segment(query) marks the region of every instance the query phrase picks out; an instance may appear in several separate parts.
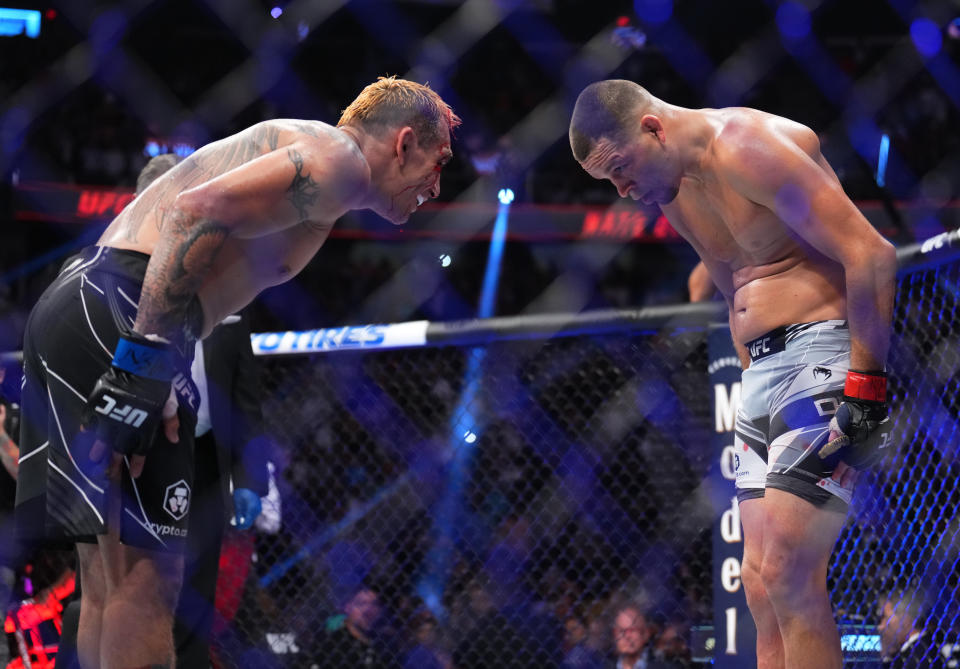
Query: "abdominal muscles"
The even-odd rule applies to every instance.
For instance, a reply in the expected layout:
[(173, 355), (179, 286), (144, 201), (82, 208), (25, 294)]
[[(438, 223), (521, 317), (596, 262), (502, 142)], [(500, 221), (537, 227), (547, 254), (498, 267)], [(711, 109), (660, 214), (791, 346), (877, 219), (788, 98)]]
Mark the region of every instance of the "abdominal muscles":
[(817, 259), (798, 254), (764, 265), (743, 267), (734, 273), (733, 325), (736, 338), (742, 344), (781, 326), (814, 321), (846, 318), (846, 307), (843, 270), (839, 264), (822, 257)]

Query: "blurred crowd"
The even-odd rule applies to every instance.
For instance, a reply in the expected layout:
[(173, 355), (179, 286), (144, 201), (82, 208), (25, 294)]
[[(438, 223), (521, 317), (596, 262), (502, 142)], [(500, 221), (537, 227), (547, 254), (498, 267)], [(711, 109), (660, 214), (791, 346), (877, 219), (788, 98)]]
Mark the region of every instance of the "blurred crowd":
[[(674, 18), (701, 50), (695, 55), (676, 48), (677, 34), (658, 35), (629, 2), (611, 3), (606, 11), (593, 11), (580, 3), (557, 1), (518, 12), (486, 32), (465, 35), (467, 49), (444, 70), (421, 69), (419, 40), (455, 13), (455, 3), (416, 3), (366, 14), (361, 2), (350, 3), (300, 38), (281, 16), (277, 32), (257, 46), (227, 22), (200, 11), (186, 17), (173, 1), (158, 3), (147, 14), (107, 12), (97, 18), (68, 11), (46, 24), (43, 43), (24, 40), (0, 70), (0, 91), (11, 95), (41, 81), (43, 68), (72, 66), (69, 49), (88, 44), (96, 58), (117, 60), (96, 77), (77, 76), (52, 104), (41, 104), (30, 119), (7, 118), (5, 178), (91, 184), (132, 185), (149, 148), (184, 152), (269, 117), (315, 118), (332, 124), (360, 86), (381, 74), (421, 74), (449, 100), (466, 122), (455, 140), (455, 158), (445, 174), (441, 201), (455, 200), (479, 179), (514, 188), (520, 202), (556, 203), (611, 202), (617, 195), (588, 178), (571, 158), (563, 124), (542, 131), (552, 136), (533, 140), (523, 124), (546, 102), (572, 103), (578, 68), (589, 68), (578, 51), (584, 42), (608, 29), (620, 12), (644, 42), (618, 43), (620, 64), (605, 76), (634, 79), (668, 102), (690, 107), (747, 105), (809, 124), (820, 136), (827, 155), (853, 199), (957, 197), (956, 186), (924, 178), (941, 170), (960, 146), (960, 116), (947, 65), (960, 56), (960, 43), (943, 24), (937, 48), (945, 68), (923, 67), (923, 57), (903, 42), (911, 27), (890, 8), (863, 2), (825, 4), (817, 15), (808, 51), (791, 53), (781, 42), (769, 5), (744, 1), (742, 11), (724, 12), (708, 3), (677, 4)], [(265, 64), (280, 68), (266, 85), (238, 78), (236, 73), (258, 47), (275, 59)], [(742, 66), (737, 40), (744, 48), (767, 49), (767, 59), (740, 73), (743, 82), (726, 80)], [(890, 136), (889, 176), (883, 191), (876, 184), (880, 132)], [(379, 31), (391, 20), (407, 28), (390, 39)], [(348, 51), (350, 76), (344, 77), (341, 67), (315, 67), (339, 62)], [(268, 30), (266, 14), (248, 20)], [(815, 53), (825, 59), (818, 70), (808, 60)], [(215, 91), (229, 100), (214, 100)]]

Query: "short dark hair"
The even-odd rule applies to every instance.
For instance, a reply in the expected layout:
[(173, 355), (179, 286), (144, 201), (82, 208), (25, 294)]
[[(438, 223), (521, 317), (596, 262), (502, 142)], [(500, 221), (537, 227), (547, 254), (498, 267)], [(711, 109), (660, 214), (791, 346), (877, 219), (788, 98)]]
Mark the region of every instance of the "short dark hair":
[(634, 82), (627, 80), (606, 80), (589, 84), (578, 96), (571, 119), (569, 130), (569, 140), (575, 159), (579, 162), (583, 162), (593, 149), (599, 139), (603, 137), (618, 140), (633, 129), (638, 119), (637, 112), (657, 107), (657, 99), (645, 89)]
[(155, 156), (144, 166), (138, 176), (136, 184), (136, 195), (140, 195), (152, 182), (175, 166), (181, 159), (177, 155), (168, 153)]

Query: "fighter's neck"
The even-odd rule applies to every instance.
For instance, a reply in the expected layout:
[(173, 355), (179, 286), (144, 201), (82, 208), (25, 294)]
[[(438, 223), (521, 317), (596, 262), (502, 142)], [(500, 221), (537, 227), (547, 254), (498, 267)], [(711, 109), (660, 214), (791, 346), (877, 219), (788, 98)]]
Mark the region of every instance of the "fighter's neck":
[(673, 132), (680, 154), (680, 160), (683, 167), (683, 176), (697, 182), (702, 182), (707, 158), (713, 143), (722, 128), (722, 120), (715, 115), (716, 110), (708, 109), (688, 109), (674, 106), (670, 111), (674, 125)]

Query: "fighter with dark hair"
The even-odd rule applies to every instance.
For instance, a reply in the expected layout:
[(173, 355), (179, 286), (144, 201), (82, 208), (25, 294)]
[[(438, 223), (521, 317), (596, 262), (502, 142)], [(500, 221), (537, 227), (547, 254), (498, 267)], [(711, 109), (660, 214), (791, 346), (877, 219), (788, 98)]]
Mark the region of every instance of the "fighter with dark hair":
[(856, 209), (820, 151), (818, 137), (812, 130), (791, 120), (748, 108), (686, 109), (663, 102), (632, 81), (612, 80), (593, 83), (579, 95), (570, 125), (570, 142), (575, 159), (595, 178), (611, 180), (621, 195), (659, 206), (674, 228), (693, 246), (728, 305), (731, 332), (743, 367), (742, 402), (736, 421), (737, 468), (736, 483), (745, 538), (742, 578), (749, 606), (758, 628), (757, 656), (760, 668), (841, 669), (840, 641), (826, 589), (827, 562), (846, 516), (858, 469), (870, 466), (884, 453), (890, 424), (887, 414), (885, 369), (893, 304), (896, 266), (895, 250)]

